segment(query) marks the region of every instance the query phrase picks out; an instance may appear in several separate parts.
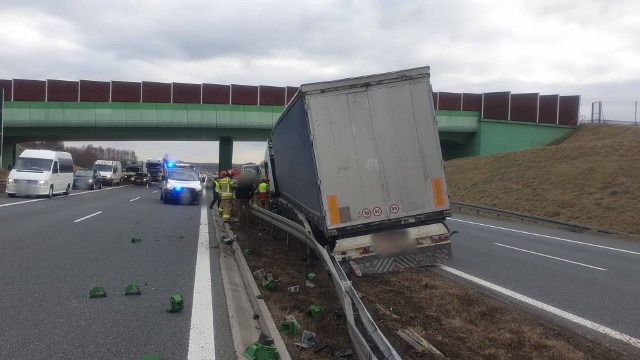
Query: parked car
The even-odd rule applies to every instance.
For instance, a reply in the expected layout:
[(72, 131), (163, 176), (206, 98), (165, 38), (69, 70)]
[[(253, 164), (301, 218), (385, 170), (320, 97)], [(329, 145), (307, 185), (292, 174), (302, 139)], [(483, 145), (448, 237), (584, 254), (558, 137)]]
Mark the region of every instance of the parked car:
[(80, 169), (75, 172), (73, 180), (73, 189), (89, 189), (91, 190), (102, 189), (102, 178), (98, 170), (88, 169)]
[(18, 195), (38, 195), (51, 197), (55, 194), (61, 193), (66, 195), (70, 192), (73, 180), (73, 160), (71, 154), (67, 152), (58, 152), (47, 150), (31, 150), (27, 149), (21, 154), (16, 163), (8, 178), (6, 192), (9, 197), (14, 197)]
[(133, 178), (133, 183), (137, 185), (139, 184), (144, 185), (145, 185), (149, 183), (150, 178), (148, 173), (143, 173), (139, 172), (135, 174)]

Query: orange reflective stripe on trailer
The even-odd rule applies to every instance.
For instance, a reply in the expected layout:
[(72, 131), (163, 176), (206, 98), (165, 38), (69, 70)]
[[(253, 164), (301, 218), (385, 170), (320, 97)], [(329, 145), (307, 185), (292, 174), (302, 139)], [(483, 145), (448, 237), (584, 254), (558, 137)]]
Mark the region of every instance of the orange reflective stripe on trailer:
[(341, 222), (337, 195), (328, 195), (327, 198), (327, 202), (329, 214), (330, 222), (333, 225), (342, 223)]
[(431, 179), (433, 195), (434, 199), (434, 203), (437, 208), (445, 207), (446, 205), (446, 199), (444, 190), (443, 179), (439, 177), (440, 178), (435, 178)]

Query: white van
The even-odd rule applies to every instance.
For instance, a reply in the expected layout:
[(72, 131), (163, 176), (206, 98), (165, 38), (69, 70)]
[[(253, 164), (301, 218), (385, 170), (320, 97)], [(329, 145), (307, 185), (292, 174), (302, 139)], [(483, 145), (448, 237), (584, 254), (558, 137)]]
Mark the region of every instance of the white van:
[(116, 184), (121, 185), (123, 178), (123, 171), (121, 163), (118, 161), (101, 160), (97, 160), (94, 164), (92, 169), (98, 171), (102, 180), (103, 184), (108, 184), (112, 186)]
[(73, 160), (71, 154), (66, 152), (57, 152), (49, 150), (25, 150), (19, 157), (8, 178), (6, 191), (9, 197), (14, 197), (17, 195), (45, 195), (51, 198), (54, 194), (61, 193), (69, 195), (73, 181)]

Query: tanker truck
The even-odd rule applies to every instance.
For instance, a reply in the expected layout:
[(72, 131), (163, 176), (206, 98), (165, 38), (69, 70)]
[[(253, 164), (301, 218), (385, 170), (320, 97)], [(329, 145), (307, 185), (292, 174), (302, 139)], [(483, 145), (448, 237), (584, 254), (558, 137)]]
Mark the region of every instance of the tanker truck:
[(303, 214), (317, 240), (327, 247), (346, 270), (351, 269), (365, 273), (379, 273), (407, 267), (434, 265), (452, 257), (450, 235), (444, 220), (450, 215), (450, 206), (433, 102), (429, 67), (413, 69), (333, 81), (304, 84), (287, 106), (273, 128), (262, 169), (269, 178), (281, 214), (291, 218), (295, 214)]

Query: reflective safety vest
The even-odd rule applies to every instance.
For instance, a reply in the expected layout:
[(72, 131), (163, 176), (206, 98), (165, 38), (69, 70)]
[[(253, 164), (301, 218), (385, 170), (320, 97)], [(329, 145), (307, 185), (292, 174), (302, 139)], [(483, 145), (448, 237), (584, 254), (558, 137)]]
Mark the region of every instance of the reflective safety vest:
[(263, 182), (258, 185), (258, 189), (259, 193), (267, 193), (268, 191), (268, 184), (264, 182)]
[(220, 184), (217, 180), (214, 180), (214, 188), (215, 192), (220, 193), (221, 189)]

